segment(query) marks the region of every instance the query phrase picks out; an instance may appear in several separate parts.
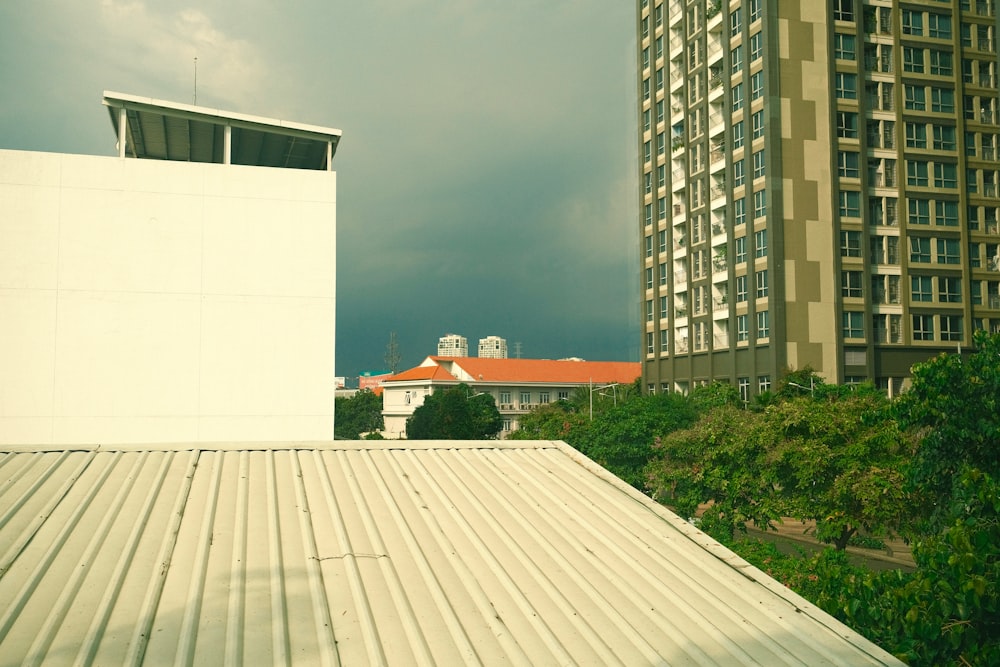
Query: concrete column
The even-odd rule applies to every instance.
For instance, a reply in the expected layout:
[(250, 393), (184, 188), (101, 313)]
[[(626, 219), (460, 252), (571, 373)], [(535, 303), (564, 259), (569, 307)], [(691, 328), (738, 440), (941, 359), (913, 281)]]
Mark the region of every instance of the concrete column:
[(333, 142), (328, 140), (327, 145), (327, 166), (326, 164), (327, 171), (333, 171), (332, 163), (333, 151)]
[(227, 124), (224, 130), (224, 147), (223, 164), (231, 164), (232, 126)]
[(125, 107), (124, 106), (119, 109), (118, 136), (118, 150), (120, 158), (124, 158), (126, 149), (127, 125), (127, 116)]

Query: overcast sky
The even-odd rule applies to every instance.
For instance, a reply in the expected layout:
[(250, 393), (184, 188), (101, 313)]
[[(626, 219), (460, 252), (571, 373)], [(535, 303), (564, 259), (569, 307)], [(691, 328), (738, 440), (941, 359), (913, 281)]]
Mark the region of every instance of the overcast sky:
[(0, 148), (113, 155), (115, 138), (101, 98), (104, 90), (193, 103), (196, 56), (198, 105), (337, 128), (344, 132), (334, 163), (338, 173), (337, 374), (350, 377), (382, 367), (390, 332), (396, 332), (404, 369), (435, 353), (438, 338), (447, 333), (465, 334), (474, 349), (479, 338), (498, 334), (530, 358), (582, 357), (593, 360), (638, 360), (634, 38), (634, 2), (616, 0), (246, 0), (239, 3), (160, 0), (2, 0), (0, 12)]

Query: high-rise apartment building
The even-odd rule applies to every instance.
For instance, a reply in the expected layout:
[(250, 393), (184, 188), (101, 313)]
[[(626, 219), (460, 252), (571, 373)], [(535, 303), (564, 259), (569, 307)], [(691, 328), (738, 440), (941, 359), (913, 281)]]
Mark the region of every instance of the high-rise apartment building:
[(870, 379), (895, 394), (903, 387), (913, 363), (970, 343), (974, 329), (1000, 330), (1000, 233), (998, 229), (1000, 124), (998, 98), (997, 19), (993, 0), (835, 0), (788, 2), (773, 0), (637, 0), (641, 257), (644, 381), (648, 390), (681, 390), (720, 378), (736, 384), (745, 398), (770, 387), (786, 368), (812, 367), (831, 383)]
[(468, 341), (466, 337), (455, 334), (447, 334), (439, 339), (437, 350), (437, 355), (444, 357), (468, 357)]
[(507, 341), (503, 338), (491, 335), (479, 340), (478, 347), (478, 356), (481, 358), (487, 358), (506, 359), (508, 356), (507, 345)]

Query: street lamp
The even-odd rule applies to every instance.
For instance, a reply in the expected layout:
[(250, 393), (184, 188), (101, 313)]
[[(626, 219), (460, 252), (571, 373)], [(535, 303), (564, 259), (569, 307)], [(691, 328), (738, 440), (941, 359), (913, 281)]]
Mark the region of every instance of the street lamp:
[(814, 397), (815, 379), (814, 377), (810, 377), (810, 386), (806, 387), (800, 384), (791, 381), (787, 381), (786, 384), (799, 388), (803, 390), (809, 390), (811, 397)]
[(608, 388), (613, 388), (614, 405), (617, 406), (617, 387), (620, 383), (612, 383), (596, 387), (594, 387), (592, 379), (590, 381), (589, 397), (590, 411), (590, 421), (593, 421), (593, 395), (595, 390), (599, 392)]

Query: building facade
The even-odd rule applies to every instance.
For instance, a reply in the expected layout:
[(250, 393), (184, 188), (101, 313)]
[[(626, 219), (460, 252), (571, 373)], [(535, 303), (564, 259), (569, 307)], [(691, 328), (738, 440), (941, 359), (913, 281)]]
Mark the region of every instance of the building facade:
[(438, 356), (458, 357), (468, 357), (468, 341), (466, 337), (455, 334), (447, 334), (439, 339), (437, 350)]
[(506, 359), (508, 356), (507, 343), (506, 339), (496, 336), (491, 335), (479, 340), (478, 347), (478, 356), (482, 358), (489, 358)]
[(118, 141), (117, 157), (0, 150), (0, 443), (47, 444), (302, 440), (329, 440), (333, 437), (336, 253), (336, 174), (330, 165), (341, 131), (107, 92), (104, 97)]
[(598, 362), (559, 360), (427, 357), (420, 365), (397, 374), (383, 382), (383, 402), (384, 436), (390, 439), (406, 438), (406, 421), (432, 392), (465, 383), (475, 393), (487, 393), (493, 397), (503, 420), (501, 438), (517, 428), (521, 416), (542, 405), (570, 398), (574, 390), (584, 386), (604, 390), (609, 385), (626, 385), (635, 382), (641, 371), (640, 364), (633, 362)]
[(824, 2), (779, 2), (775, 0), (637, 0), (641, 285), (643, 296), (643, 377), (647, 391), (684, 390), (701, 383), (724, 379), (738, 386), (745, 398), (770, 387), (786, 369), (811, 366), (829, 382), (846, 383), (868, 379), (895, 394), (905, 386), (911, 364), (970, 342), (973, 329), (1000, 330), (1000, 233), (998, 229), (1000, 128), (997, 89), (997, 19), (993, 0), (894, 2), (887, 0), (828, 0)]

